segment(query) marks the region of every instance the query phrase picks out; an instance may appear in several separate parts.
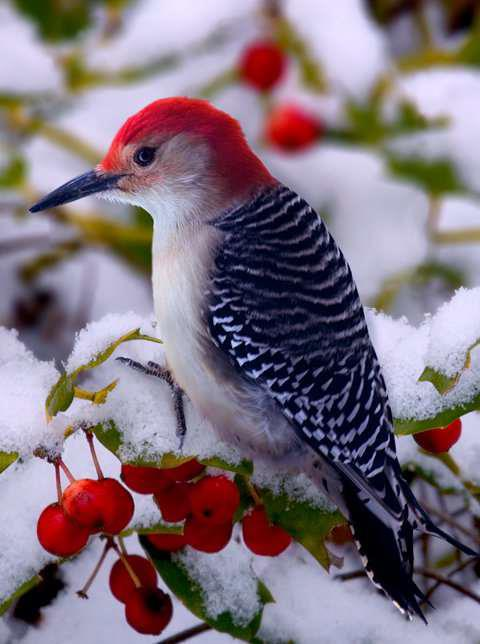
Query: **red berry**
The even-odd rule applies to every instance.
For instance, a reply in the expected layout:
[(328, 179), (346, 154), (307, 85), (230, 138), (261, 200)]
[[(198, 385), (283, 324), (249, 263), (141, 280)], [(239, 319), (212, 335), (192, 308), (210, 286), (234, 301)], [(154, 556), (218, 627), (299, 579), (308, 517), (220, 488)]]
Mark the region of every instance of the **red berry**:
[(103, 532), (110, 534), (116, 534), (122, 531), (129, 523), (132, 518), (134, 511), (134, 503), (133, 498), (129, 491), (116, 480), (111, 478), (105, 478), (99, 481), (102, 489), (103, 499)]
[(172, 617), (173, 609), (171, 598), (158, 588), (140, 588), (134, 590), (129, 597), (125, 605), (125, 613), (126, 619), (129, 625), (138, 632), (144, 634), (159, 635), (169, 623)]
[(52, 554), (62, 557), (69, 557), (79, 552), (86, 544), (88, 540), (90, 532), (87, 528), (83, 527), (71, 519), (64, 511), (61, 505), (57, 503), (53, 503), (45, 508), (40, 515), (37, 524), (37, 536), (39, 541), (43, 548)]
[(257, 506), (248, 514), (242, 519), (242, 529), (244, 542), (251, 551), (257, 555), (270, 556), (276, 556), (283, 552), (290, 544), (292, 540), (291, 536), (281, 527), (270, 522), (263, 506)]
[(338, 545), (343, 545), (352, 541), (353, 539), (353, 535), (349, 525), (347, 524), (343, 524), (332, 528), (329, 534), (329, 540)]
[(159, 485), (163, 483), (165, 479), (163, 471), (155, 467), (141, 467), (126, 464), (122, 465), (120, 479), (132, 490), (141, 494), (151, 494), (155, 492)]
[(285, 105), (276, 108), (269, 114), (266, 125), (266, 138), (270, 144), (285, 151), (297, 151), (305, 148), (312, 144), (320, 135), (322, 129), (319, 121), (299, 107), (294, 105)]
[(250, 45), (244, 50), (239, 63), (239, 70), (241, 78), (250, 85), (260, 90), (269, 90), (279, 81), (285, 70), (287, 60), (283, 52), (275, 42), (260, 41)]
[(184, 535), (170, 534), (165, 534), (157, 533), (148, 535), (147, 538), (152, 545), (159, 550), (167, 551), (172, 552), (178, 551), (186, 545), (186, 540)]
[(103, 526), (104, 498), (100, 481), (91, 479), (80, 479), (72, 482), (65, 489), (62, 496), (62, 505), (67, 515), (72, 519), (92, 532), (101, 530)]
[(195, 549), (203, 552), (212, 553), (220, 551), (229, 543), (232, 532), (232, 523), (220, 525), (208, 525), (192, 516), (186, 519), (184, 530), (184, 537), (187, 543)]
[(206, 524), (213, 525), (221, 525), (231, 522), (236, 511), (240, 503), (240, 495), (236, 484), (225, 476), (207, 476), (202, 479), (193, 485), (190, 492), (190, 500), (192, 513), (197, 520)]
[(460, 439), (462, 428), (462, 423), (460, 417), (447, 426), (442, 428), (437, 428), (414, 434), (414, 439), (423, 449), (432, 453), (441, 453), (446, 452)]
[(161, 471), (165, 479), (172, 481), (187, 481), (197, 477), (205, 470), (205, 466), (200, 463), (194, 458), (174, 468), (166, 468)]
[(164, 520), (170, 522), (177, 522), (182, 521), (186, 518), (190, 511), (190, 506), (189, 491), (191, 484), (184, 482), (172, 482), (168, 485), (158, 489), (154, 496), (162, 514)]
[[(121, 602), (126, 603), (133, 592), (136, 588), (135, 584), (126, 567), (122, 559), (118, 559), (112, 567), (109, 578), (110, 589), (115, 598)], [(149, 588), (156, 588), (157, 582), (157, 575), (155, 570), (149, 560), (138, 555), (127, 555), (126, 558), (128, 563), (139, 580), (142, 587)]]

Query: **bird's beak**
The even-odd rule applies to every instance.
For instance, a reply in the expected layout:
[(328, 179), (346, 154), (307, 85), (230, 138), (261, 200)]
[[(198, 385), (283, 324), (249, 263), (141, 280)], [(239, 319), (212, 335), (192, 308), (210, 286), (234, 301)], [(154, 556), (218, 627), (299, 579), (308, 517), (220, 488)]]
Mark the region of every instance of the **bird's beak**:
[(92, 170), (81, 175), (71, 180), (53, 191), (32, 206), (29, 210), (32, 213), (37, 212), (71, 202), (92, 194), (116, 188), (119, 180), (124, 174), (105, 173), (97, 170)]

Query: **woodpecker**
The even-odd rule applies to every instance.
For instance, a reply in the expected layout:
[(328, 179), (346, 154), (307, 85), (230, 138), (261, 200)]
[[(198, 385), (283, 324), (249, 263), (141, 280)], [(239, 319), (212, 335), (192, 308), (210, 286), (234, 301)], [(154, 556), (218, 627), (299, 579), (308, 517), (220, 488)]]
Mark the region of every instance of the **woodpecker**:
[(421, 506), (402, 475), (396, 452), (391, 409), (379, 363), (368, 333), (364, 312), (349, 265), (319, 216), (304, 199), (274, 178), (249, 146), (237, 121), (204, 100), (181, 97), (157, 100), (129, 118), (119, 130), (100, 165), (56, 189), (29, 209), (33, 213), (93, 194), (143, 207), (153, 218), (152, 277), (154, 301), (170, 374), (224, 441), (238, 446), (251, 456), (307, 475), (339, 508), (349, 522), (368, 576), (410, 618), (415, 614), (425, 621), (420, 605), (426, 598), (413, 580), (413, 534), (416, 529), (441, 537), (467, 554), (478, 555), (436, 526)]

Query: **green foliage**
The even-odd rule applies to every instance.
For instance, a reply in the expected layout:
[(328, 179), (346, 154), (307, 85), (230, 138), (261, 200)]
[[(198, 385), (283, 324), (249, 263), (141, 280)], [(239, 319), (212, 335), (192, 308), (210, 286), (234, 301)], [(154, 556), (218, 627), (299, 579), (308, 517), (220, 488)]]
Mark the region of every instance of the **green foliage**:
[(16, 452), (10, 452), (0, 451), (0, 473), (1, 473), (17, 460), (20, 455)]
[(91, 25), (93, 8), (100, 4), (99, 0), (13, 0), (15, 7), (34, 24), (40, 36), (45, 40), (54, 42), (71, 39), (77, 36)]
[(441, 372), (427, 366), (424, 370), (419, 378), (419, 381), (424, 382), (431, 382), (440, 394), (444, 395), (450, 391), (455, 387), (464, 371), (470, 367), (471, 363), (471, 351), (476, 347), (480, 345), (480, 337), (467, 350), (465, 357), (464, 363), (459, 371), (452, 376), (448, 376)]
[(4, 166), (0, 168), (0, 189), (12, 189), (21, 186), (26, 176), (26, 164), (24, 158), (18, 155), (14, 155)]
[(39, 575), (35, 575), (35, 576), (29, 579), (19, 586), (16, 591), (12, 594), (0, 604), (0, 617), (7, 611), (14, 601), (18, 599), (28, 591), (34, 587), (41, 582), (41, 578)]
[(285, 529), (296, 541), (304, 546), (328, 572), (331, 560), (325, 547), (325, 540), (330, 531), (334, 527), (345, 523), (345, 519), (338, 510), (334, 510), (323, 507), (318, 507), (310, 502), (296, 499), (284, 491), (279, 494), (275, 493), (268, 489), (262, 488), (259, 493), (268, 515), (271, 521)]
[(422, 189), (428, 194), (434, 197), (439, 197), (448, 193), (463, 193), (467, 192), (467, 188), (459, 177), (456, 169), (450, 160), (446, 158), (436, 159), (427, 159), (420, 157), (399, 157), (392, 154), (388, 154), (386, 159), (388, 168), (392, 175), (398, 178), (415, 184)]
[(264, 606), (274, 601), (269, 589), (258, 579), (257, 591), (261, 607), (248, 625), (240, 625), (236, 624), (232, 615), (227, 610), (215, 618), (210, 617), (206, 612), (204, 602), (204, 593), (200, 585), (190, 577), (189, 572), (174, 556), (157, 550), (144, 537), (140, 537), (140, 542), (152, 561), (166, 585), (187, 608), (196, 616), (220, 632), (227, 633), (233, 637), (246, 642), (251, 642), (260, 627)]

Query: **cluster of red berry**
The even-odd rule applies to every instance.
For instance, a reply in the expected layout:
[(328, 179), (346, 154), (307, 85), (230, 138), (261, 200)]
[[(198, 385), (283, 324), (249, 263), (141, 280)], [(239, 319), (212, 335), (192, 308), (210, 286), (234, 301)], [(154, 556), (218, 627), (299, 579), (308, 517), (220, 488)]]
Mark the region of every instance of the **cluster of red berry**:
[[(265, 128), (265, 137), (268, 142), (276, 147), (285, 151), (296, 151), (306, 148), (320, 138), (324, 130), (323, 125), (320, 120), (298, 105), (291, 103), (276, 105), (269, 113)], [(274, 41), (259, 41), (249, 45), (243, 52), (238, 65), (239, 76), (245, 83), (262, 92), (267, 92), (274, 88), (284, 76), (288, 61), (286, 54)]]
[[(50, 553), (60, 557), (69, 557), (78, 553), (87, 543), (90, 536), (100, 534), (105, 540), (105, 548), (96, 568), (79, 595), (84, 598), (109, 550), (114, 549), (119, 556), (110, 573), (110, 588), (114, 596), (125, 605), (125, 616), (128, 623), (140, 633), (159, 635), (171, 619), (173, 611), (171, 597), (158, 588), (156, 570), (148, 559), (137, 555), (128, 555), (119, 534), (127, 527), (134, 513), (134, 501), (130, 492), (116, 479), (104, 477), (95, 451), (93, 434), (86, 430), (86, 435), (97, 474), (97, 479), (75, 479), (61, 457), (54, 460), (58, 500), (41, 511), (37, 524), (37, 535), (40, 543)], [(121, 477), (124, 484), (139, 494), (152, 494), (165, 522), (183, 522), (183, 534), (157, 533), (148, 535), (149, 542), (158, 550), (174, 552), (188, 545), (201, 552), (212, 553), (220, 551), (229, 543), (235, 521), (241, 518), (244, 543), (257, 555), (277, 556), (291, 544), (291, 537), (283, 528), (270, 522), (264, 507), (258, 501), (253, 509), (240, 516), (241, 496), (236, 483), (224, 475), (213, 476), (206, 474), (204, 465), (193, 458), (176, 467), (165, 469), (122, 464)], [(62, 492), (61, 471), (65, 474), (70, 483)]]
[[(91, 535), (101, 534), (106, 541), (104, 552), (93, 574), (78, 595), (84, 597), (108, 551), (113, 548), (120, 556), (112, 568), (110, 576), (110, 587), (114, 596), (125, 605), (125, 614), (127, 622), (140, 633), (156, 635), (160, 634), (169, 622), (172, 615), (172, 602), (170, 596), (157, 587), (157, 573), (150, 561), (143, 557), (127, 554), (120, 538), (118, 546), (114, 537), (127, 527), (134, 513), (134, 500), (129, 491), (118, 480), (104, 477), (95, 452), (92, 433), (86, 432), (98, 479), (85, 478), (76, 480), (61, 458), (54, 460), (58, 500), (42, 510), (37, 523), (37, 535), (40, 543), (50, 553), (60, 557), (67, 557), (77, 554), (86, 544)], [(66, 474), (69, 484), (62, 493), (60, 469)]]
[[(232, 533), (233, 524), (240, 506), (240, 494), (235, 482), (223, 475), (213, 476), (204, 474), (205, 468), (195, 458), (177, 467), (168, 469), (123, 465), (121, 477), (124, 483), (133, 490), (142, 494), (153, 494), (163, 518), (170, 522), (184, 521), (183, 534), (153, 534), (148, 537), (151, 544), (159, 550), (176, 551), (188, 545), (201, 552), (212, 553), (220, 551), (229, 543)], [(253, 510), (246, 513), (241, 520), (244, 543), (253, 553), (266, 556), (276, 556), (285, 550), (291, 542), (291, 537), (283, 528), (270, 522), (264, 507), (257, 504)]]
[(437, 454), (447, 452), (460, 438), (462, 430), (462, 423), (460, 417), (448, 425), (444, 427), (437, 428), (414, 434), (414, 440), (425, 450), (431, 453)]

